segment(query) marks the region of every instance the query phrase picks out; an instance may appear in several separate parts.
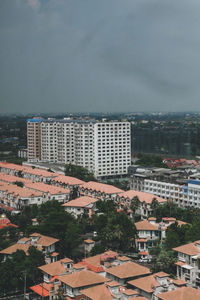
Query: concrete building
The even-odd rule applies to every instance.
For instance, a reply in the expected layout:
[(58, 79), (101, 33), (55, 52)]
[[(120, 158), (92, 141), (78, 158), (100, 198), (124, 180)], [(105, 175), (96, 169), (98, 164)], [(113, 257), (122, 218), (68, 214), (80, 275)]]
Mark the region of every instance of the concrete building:
[[(38, 122), (38, 119), (32, 119), (27, 122), (28, 150), (28, 160), (30, 161), (36, 158), (36, 157), (43, 162), (60, 163), (68, 164), (70, 163), (81, 166), (86, 168), (97, 177), (110, 177), (118, 175), (124, 175), (128, 173), (128, 168), (131, 164), (131, 152), (130, 129), (130, 122), (119, 122), (115, 121), (109, 122), (98, 122), (95, 120), (75, 120), (65, 119), (61, 120), (49, 119)], [(38, 147), (41, 149), (41, 153), (39, 152)]]
[(27, 120), (27, 144), (28, 154), (27, 152), (28, 161), (36, 161), (41, 160), (41, 147), (40, 128), (40, 124), (43, 119), (39, 117), (37, 119), (35, 116), (35, 118)]

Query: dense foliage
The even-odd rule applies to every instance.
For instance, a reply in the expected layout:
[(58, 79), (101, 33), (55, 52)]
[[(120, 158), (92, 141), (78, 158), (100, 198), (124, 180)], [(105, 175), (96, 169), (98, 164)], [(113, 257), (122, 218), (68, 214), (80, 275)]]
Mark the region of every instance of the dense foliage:
[(65, 164), (65, 174), (66, 176), (70, 176), (75, 177), (79, 179), (87, 182), (90, 181), (96, 181), (96, 179), (93, 174), (89, 172), (86, 168), (79, 166), (71, 164), (67, 164), (66, 166)]
[(45, 264), (44, 257), (41, 251), (37, 250), (34, 246), (31, 246), (28, 251), (28, 255), (26, 255), (24, 251), (18, 250), (7, 258), (6, 261), (0, 264), (0, 274), (2, 274), (0, 282), (0, 294), (2, 297), (5, 293), (7, 295), (10, 293), (15, 292), (23, 292), (24, 289), (25, 279), (26, 276), (26, 288), (39, 283), (42, 278), (41, 273), (37, 267)]

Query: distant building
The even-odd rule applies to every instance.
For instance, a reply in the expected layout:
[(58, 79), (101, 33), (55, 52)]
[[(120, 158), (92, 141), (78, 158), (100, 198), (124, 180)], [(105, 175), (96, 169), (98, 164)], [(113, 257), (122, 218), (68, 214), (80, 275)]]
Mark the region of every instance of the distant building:
[(109, 122), (99, 122), (95, 120), (72, 120), (66, 119), (60, 120), (50, 119), (46, 120), (38, 119), (29, 119), (27, 123), (28, 158), (29, 161), (40, 160), (44, 162), (71, 164), (78, 165), (86, 168), (97, 177), (110, 177), (127, 174), (128, 168), (131, 164), (131, 152), (130, 129), (130, 122), (119, 122), (115, 121)]

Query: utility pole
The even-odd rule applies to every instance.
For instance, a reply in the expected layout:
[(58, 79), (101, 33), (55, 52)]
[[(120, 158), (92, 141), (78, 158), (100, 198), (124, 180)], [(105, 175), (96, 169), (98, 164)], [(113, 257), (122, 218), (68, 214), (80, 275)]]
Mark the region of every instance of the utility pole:
[(26, 274), (27, 276), (26, 271), (24, 271), (25, 280), (24, 283), (24, 300), (26, 300)]

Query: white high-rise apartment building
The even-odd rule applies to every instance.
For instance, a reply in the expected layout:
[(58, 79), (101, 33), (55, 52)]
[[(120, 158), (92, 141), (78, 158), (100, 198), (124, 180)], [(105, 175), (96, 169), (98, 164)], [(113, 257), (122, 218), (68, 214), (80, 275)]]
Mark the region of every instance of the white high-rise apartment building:
[(40, 125), (41, 129), (41, 161), (46, 162), (52, 162), (69, 164), (70, 163), (85, 167), (97, 177), (120, 175), (127, 174), (128, 166), (131, 166), (131, 152), (130, 129), (130, 122), (100, 122), (93, 120), (54, 120), (43, 120)]

